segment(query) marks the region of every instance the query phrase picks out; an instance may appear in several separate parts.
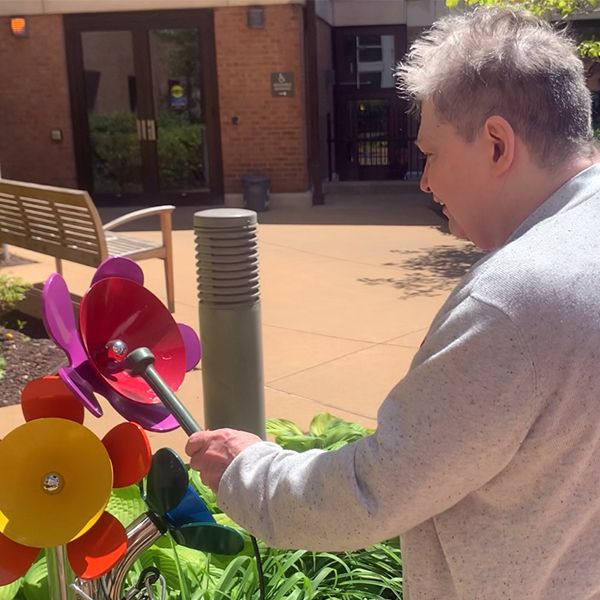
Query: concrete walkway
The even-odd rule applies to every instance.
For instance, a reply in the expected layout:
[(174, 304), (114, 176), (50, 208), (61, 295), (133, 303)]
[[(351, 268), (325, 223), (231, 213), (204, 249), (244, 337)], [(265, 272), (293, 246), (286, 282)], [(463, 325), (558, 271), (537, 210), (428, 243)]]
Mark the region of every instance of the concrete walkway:
[[(259, 215), (259, 240), (266, 405), (267, 416), (288, 418), (306, 428), (315, 414), (325, 411), (374, 428), (377, 408), (391, 387), (404, 375), (432, 319), (458, 279), (480, 255), (470, 244), (456, 240), (444, 231), (444, 220), (430, 209), (428, 197), (410, 187), (373, 188), (367, 185), (345, 189), (342, 185), (328, 194), (325, 206), (302, 209), (272, 209)], [(198, 320), (192, 215), (198, 208), (177, 208), (174, 238), (176, 285), (176, 320), (197, 327)], [(34, 259), (35, 263), (1, 269), (31, 282), (44, 281), (54, 270), (53, 258), (14, 248), (16, 255)], [(201, 367), (189, 373), (177, 395), (202, 424), (203, 419)], [(90, 268), (64, 262), (64, 275), (71, 291), (83, 295), (94, 271)], [(165, 301), (162, 262), (153, 259), (142, 263), (148, 288)], [(102, 420), (87, 416), (85, 424), (101, 435), (122, 419), (106, 404)], [(180, 430), (166, 434), (151, 434), (153, 447), (169, 446), (182, 453), (186, 437)], [(18, 405), (0, 409), (0, 438), (23, 421)], [(135, 234), (152, 240), (160, 233), (146, 229)], [(113, 217), (118, 210), (103, 209), (103, 221)]]

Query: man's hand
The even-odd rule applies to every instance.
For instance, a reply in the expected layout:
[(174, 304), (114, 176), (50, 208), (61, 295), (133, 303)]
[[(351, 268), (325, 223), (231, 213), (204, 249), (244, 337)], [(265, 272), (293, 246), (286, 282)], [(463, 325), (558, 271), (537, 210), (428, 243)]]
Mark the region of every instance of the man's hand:
[(193, 434), (188, 440), (185, 451), (191, 457), (190, 466), (199, 472), (204, 483), (217, 493), (221, 478), (226, 469), (236, 456), (249, 446), (262, 441), (261, 438), (251, 433), (230, 429), (221, 429), (212, 431), (204, 431)]

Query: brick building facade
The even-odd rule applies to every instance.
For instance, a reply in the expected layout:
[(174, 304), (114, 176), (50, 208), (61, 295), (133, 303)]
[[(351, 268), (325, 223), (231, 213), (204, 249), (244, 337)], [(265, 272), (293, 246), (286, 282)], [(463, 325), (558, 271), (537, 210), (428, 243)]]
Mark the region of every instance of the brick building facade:
[[(4, 0), (0, 7), (0, 170), (4, 178), (88, 189), (96, 201), (108, 196), (110, 202), (134, 202), (142, 193), (145, 204), (163, 201), (242, 204), (242, 176), (256, 173), (270, 177), (272, 201), (300, 205), (320, 202), (321, 183), (327, 179), (412, 179), (419, 171), (419, 157), (411, 150), (416, 130), (394, 92), (390, 71), (406, 50), (407, 41), (438, 15), (443, 0), (262, 0), (120, 0), (29, 0)], [(193, 74), (183, 75), (181, 52), (189, 47), (191, 30), (198, 52)], [(15, 15), (27, 20), (27, 37), (15, 37), (9, 23)], [(110, 111), (106, 98), (114, 99)], [(177, 54), (178, 66), (170, 64)]]

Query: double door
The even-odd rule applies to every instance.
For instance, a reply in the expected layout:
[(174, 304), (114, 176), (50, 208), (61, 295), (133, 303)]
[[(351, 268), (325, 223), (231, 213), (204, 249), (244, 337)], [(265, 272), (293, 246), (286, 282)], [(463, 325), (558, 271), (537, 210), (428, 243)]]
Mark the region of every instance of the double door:
[(65, 15), (65, 28), (78, 177), (80, 186), (90, 191), (96, 201), (121, 202), (128, 199), (133, 202), (143, 193), (145, 204), (152, 195), (166, 201), (209, 202), (222, 196), (222, 180), (214, 42), (213, 16), (211, 10), (196, 10), (78, 15)]

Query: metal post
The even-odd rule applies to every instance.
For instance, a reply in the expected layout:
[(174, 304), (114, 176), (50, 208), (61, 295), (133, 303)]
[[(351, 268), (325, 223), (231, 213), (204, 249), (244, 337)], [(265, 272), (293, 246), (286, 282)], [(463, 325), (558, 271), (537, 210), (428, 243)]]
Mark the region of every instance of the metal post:
[(48, 572), (48, 581), (50, 600), (74, 600), (75, 596), (73, 591), (70, 586), (74, 578), (74, 575), (67, 560), (66, 551), (64, 546), (57, 546), (59, 547), (46, 548), (46, 557)]
[(252, 432), (265, 438), (265, 426), (262, 347), (256, 226), (257, 220), (256, 213), (250, 210), (225, 208), (204, 210), (194, 214), (200, 325), (200, 335), (202, 346), (202, 369), (204, 400), (205, 428), (212, 429), (229, 427)]

